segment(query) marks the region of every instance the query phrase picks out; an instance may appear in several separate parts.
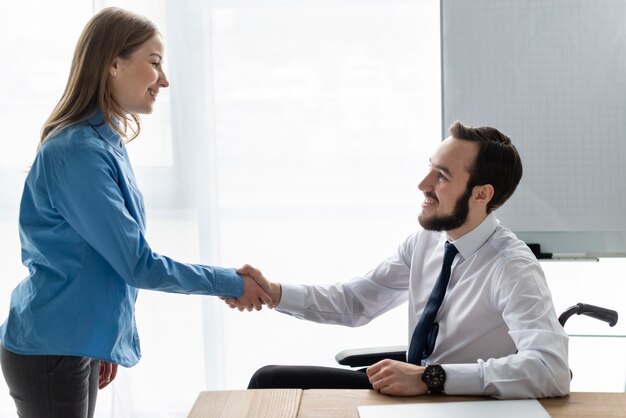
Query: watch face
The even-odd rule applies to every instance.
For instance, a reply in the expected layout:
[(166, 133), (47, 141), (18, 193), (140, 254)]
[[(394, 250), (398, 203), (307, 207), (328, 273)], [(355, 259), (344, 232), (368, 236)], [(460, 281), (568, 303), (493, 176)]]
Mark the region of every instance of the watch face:
[(431, 365), (426, 368), (423, 377), (424, 381), (430, 390), (439, 390), (443, 389), (446, 377), (445, 371), (442, 366), (436, 365)]

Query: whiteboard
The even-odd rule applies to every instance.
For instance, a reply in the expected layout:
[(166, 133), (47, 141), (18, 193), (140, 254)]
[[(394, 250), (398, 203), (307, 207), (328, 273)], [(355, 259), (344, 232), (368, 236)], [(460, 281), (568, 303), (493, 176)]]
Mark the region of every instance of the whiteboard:
[(501, 222), (528, 243), (540, 243), (543, 252), (564, 253), (584, 253), (594, 256), (626, 256), (626, 0), (441, 0), (443, 137), (448, 136), (447, 129), (455, 119), (473, 126), (485, 125), (496, 127), (510, 137), (520, 152), (524, 166), (524, 176), (514, 196), (496, 213)]

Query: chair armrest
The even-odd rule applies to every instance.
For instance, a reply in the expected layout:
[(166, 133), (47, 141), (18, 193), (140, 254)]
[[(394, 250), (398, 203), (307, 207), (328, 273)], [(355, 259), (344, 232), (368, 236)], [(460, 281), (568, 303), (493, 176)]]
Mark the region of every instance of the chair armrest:
[(385, 347), (375, 347), (352, 349), (344, 350), (336, 354), (335, 359), (339, 364), (354, 367), (362, 367), (371, 365), (383, 359), (390, 359), (406, 362), (406, 356), (407, 346), (387, 346)]
[(579, 303), (569, 308), (561, 314), (558, 320), (563, 327), (571, 315), (585, 315), (608, 323), (610, 327), (615, 326), (618, 320), (618, 314), (616, 311), (584, 303)]

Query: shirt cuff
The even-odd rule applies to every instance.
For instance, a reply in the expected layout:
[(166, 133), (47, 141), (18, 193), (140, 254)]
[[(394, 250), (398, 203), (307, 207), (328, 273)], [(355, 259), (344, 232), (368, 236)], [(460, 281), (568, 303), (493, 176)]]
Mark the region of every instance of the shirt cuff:
[(444, 386), (444, 390), (447, 395), (482, 395), (484, 392), (480, 366), (477, 362), (476, 364), (455, 364), (441, 365), (446, 373), (446, 380)]
[(244, 291), (243, 286), (243, 279), (239, 275), (234, 268), (212, 267), (215, 279), (214, 282), (214, 294), (218, 296), (234, 298), (240, 298), (243, 294)]
[(281, 288), (282, 288), (280, 301), (276, 308), (277, 310), (289, 313), (298, 313), (304, 311), (304, 304), (306, 293), (306, 287), (302, 285), (297, 285), (281, 283)]

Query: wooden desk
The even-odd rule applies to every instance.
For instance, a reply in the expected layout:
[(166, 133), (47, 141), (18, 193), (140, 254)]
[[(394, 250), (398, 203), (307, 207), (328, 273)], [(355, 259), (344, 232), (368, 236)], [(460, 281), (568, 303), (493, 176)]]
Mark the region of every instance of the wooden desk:
[[(389, 397), (370, 390), (318, 390), (278, 389), (276, 390), (253, 390), (201, 392), (198, 397), (188, 417), (193, 418), (358, 418), (357, 406), (405, 403), (472, 401), (490, 399), (483, 397), (433, 395), (418, 397)], [(553, 418), (626, 418), (626, 393), (572, 393), (569, 397), (542, 399), (539, 401)]]
[[(432, 395), (406, 398), (402, 397), (391, 397), (367, 390), (308, 390), (303, 392), (297, 418), (358, 418), (357, 406), (364, 405), (376, 405), (400, 403), (446, 402), (472, 401), (490, 399), (483, 397)], [(553, 418), (626, 418), (626, 393), (572, 393), (569, 397), (560, 398), (540, 399), (539, 401)]]

